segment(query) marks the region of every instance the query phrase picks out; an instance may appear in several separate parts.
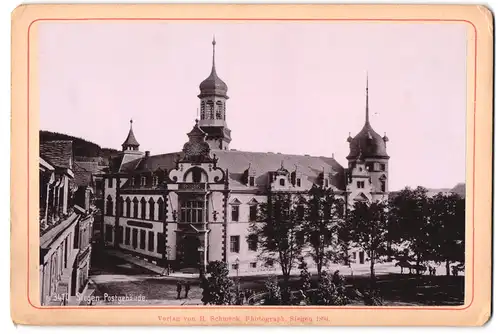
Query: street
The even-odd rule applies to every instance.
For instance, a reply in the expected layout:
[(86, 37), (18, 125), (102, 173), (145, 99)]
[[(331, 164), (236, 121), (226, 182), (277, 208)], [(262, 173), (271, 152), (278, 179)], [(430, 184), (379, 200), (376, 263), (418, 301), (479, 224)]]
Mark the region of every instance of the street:
[[(185, 294), (184, 286), (181, 295), (181, 299), (177, 299), (176, 284), (179, 278), (161, 276), (155, 273), (102, 251), (96, 250), (93, 254), (91, 274), (90, 276), (95, 290), (93, 305), (201, 305), (201, 298), (202, 292), (199, 286), (198, 278), (180, 279), (191, 283), (188, 298), (184, 298)], [(464, 292), (464, 276), (453, 277), (424, 275), (419, 277), (413, 275), (394, 273), (394, 265), (378, 265), (377, 278), (377, 285), (387, 305), (459, 305), (463, 302)], [(241, 289), (250, 289), (256, 292), (264, 292), (267, 276), (242, 276), (238, 278)], [(352, 276), (345, 271), (346, 283), (362, 289), (369, 283), (369, 271), (356, 268)], [(291, 276), (290, 283), (293, 289), (299, 289), (299, 276)], [(313, 285), (317, 284), (317, 276), (313, 274), (312, 281)]]
[[(201, 290), (198, 285), (198, 280), (192, 282), (187, 300), (184, 297), (185, 292), (183, 287), (180, 301), (177, 297), (176, 285), (177, 279), (170, 277), (163, 277), (154, 273), (118, 258), (109, 256), (105, 253), (96, 251), (93, 255), (90, 278), (94, 282), (96, 291), (95, 296), (100, 299), (94, 305), (153, 305), (157, 304), (168, 305), (176, 305), (197, 304), (201, 303)], [(121, 300), (125, 298), (126, 296), (128, 300)]]

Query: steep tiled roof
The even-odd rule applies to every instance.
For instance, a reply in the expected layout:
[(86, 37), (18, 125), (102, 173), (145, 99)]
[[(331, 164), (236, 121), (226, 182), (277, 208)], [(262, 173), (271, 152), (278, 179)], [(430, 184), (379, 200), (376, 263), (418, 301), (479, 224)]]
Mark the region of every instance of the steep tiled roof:
[[(243, 175), (250, 165), (255, 172), (256, 182), (257, 185), (266, 185), (268, 182), (268, 173), (277, 171), (282, 166), (291, 173), (297, 170), (298, 176), (302, 178), (302, 186), (307, 189), (318, 182), (318, 178), (323, 172), (331, 176), (330, 182), (341, 191), (345, 189), (345, 178), (344, 168), (333, 158), (296, 155), (274, 153), (254, 152), (250, 152), (231, 150), (212, 150), (211, 155), (215, 154), (218, 159), (217, 166), (225, 170), (228, 169), (230, 178), (230, 184), (235, 185), (242, 185)], [(175, 161), (177, 156), (182, 156), (182, 153), (167, 153), (169, 154), (155, 155), (142, 159), (134, 171), (140, 172), (153, 171), (160, 168), (169, 170), (175, 167)]]
[(53, 141), (40, 142), (40, 155), (46, 159), (52, 164), (57, 167), (64, 168), (72, 168), (71, 163), (73, 153), (71, 140), (57, 140)]
[(98, 162), (86, 162), (78, 161), (74, 163), (74, 167), (73, 171), (75, 176), (74, 181), (77, 186), (87, 186), (92, 184), (92, 175), (101, 173), (103, 169), (103, 166), (99, 166)]

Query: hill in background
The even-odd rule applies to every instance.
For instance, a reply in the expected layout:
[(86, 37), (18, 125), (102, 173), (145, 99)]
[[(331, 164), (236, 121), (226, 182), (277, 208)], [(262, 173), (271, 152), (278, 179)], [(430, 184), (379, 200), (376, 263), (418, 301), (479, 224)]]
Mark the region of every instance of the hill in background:
[(39, 133), (40, 142), (59, 140), (71, 140), (73, 143), (73, 153), (76, 161), (94, 161), (98, 162), (103, 165), (109, 165), (109, 160), (114, 157), (120, 152), (116, 150), (108, 148), (102, 148), (98, 145), (94, 143), (81, 138), (61, 133), (54, 132), (42, 130)]

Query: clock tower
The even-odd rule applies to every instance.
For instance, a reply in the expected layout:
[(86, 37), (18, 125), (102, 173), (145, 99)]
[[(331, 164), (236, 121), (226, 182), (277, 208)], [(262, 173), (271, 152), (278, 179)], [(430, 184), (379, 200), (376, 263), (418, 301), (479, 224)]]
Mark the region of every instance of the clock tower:
[(225, 82), (217, 76), (215, 64), (215, 49), (216, 43), (215, 36), (212, 42), (213, 48), (212, 67), (210, 75), (199, 85), (200, 93), (198, 97), (200, 100), (200, 117), (199, 126), (207, 135), (206, 140), (211, 149), (227, 150), (231, 141), (231, 132), (226, 123), (226, 104), (228, 99), (227, 92), (228, 88)]

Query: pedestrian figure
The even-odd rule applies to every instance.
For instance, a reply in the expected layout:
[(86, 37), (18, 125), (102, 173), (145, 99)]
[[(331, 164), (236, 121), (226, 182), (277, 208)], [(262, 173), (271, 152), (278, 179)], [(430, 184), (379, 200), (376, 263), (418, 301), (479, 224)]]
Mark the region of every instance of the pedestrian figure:
[(307, 298), (303, 290), (299, 290), (298, 297), (298, 298), (299, 305), (307, 305), (306, 298), (307, 300)]
[(249, 298), (250, 300), (251, 294), (252, 294), (250, 289), (246, 289), (245, 292), (245, 300), (248, 304)]
[(190, 289), (190, 284), (187, 280), (185, 283), (185, 296), (186, 300), (188, 298), (188, 294)]
[(239, 294), (238, 303), (239, 305), (243, 305), (245, 300), (245, 296), (242, 290)]
[(177, 299), (181, 299), (182, 283), (181, 281), (177, 281)]

